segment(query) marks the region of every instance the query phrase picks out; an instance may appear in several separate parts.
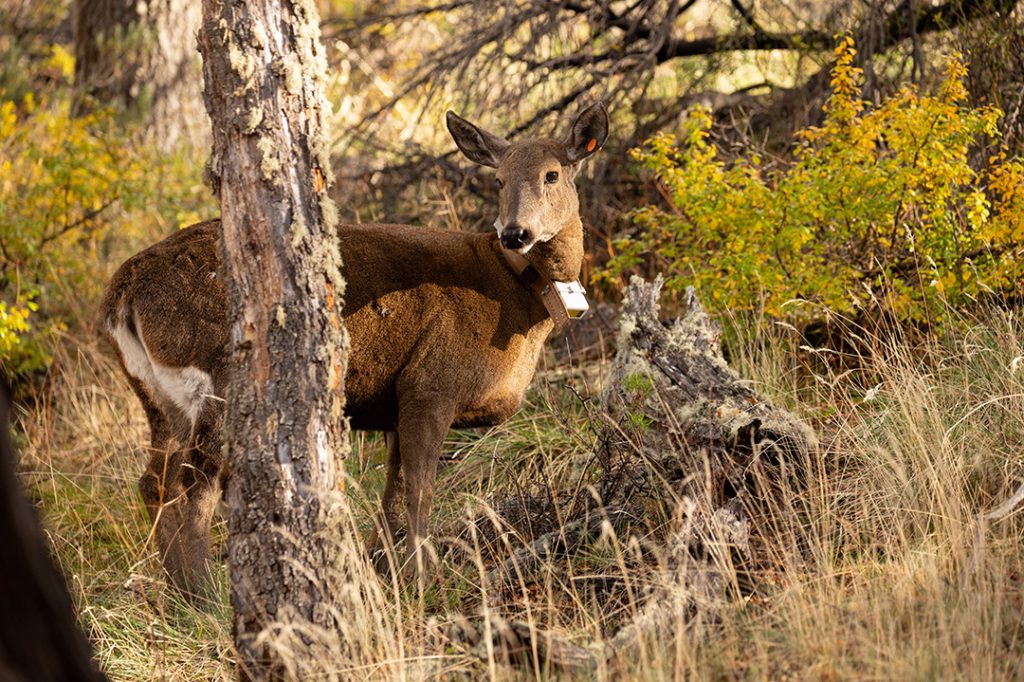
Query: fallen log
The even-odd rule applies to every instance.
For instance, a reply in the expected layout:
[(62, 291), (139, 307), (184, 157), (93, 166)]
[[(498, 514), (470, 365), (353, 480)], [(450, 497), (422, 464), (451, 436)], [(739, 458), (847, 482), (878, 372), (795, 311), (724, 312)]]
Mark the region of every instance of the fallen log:
[(665, 483), (678, 495), (692, 495), (715, 506), (752, 492), (751, 468), (761, 464), (789, 470), (802, 466), (818, 446), (814, 431), (792, 414), (763, 398), (729, 366), (722, 355), (719, 329), (703, 309), (692, 287), (685, 292), (685, 312), (670, 325), (659, 320), (660, 276), (652, 285), (634, 277), (629, 285), (623, 305), (616, 356), (601, 399), (608, 424), (598, 457), (605, 471), (598, 489), (605, 504), (615, 504), (619, 499), (662, 494)]

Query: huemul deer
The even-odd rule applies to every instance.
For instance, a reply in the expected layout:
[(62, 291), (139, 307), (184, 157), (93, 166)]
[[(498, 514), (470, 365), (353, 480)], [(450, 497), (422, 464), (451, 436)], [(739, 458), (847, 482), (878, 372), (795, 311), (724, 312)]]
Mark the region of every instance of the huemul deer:
[[(346, 289), (343, 316), (352, 341), (345, 391), (352, 429), (387, 431), (387, 473), (379, 526), (367, 541), (375, 549), (397, 528), (398, 497), (403, 487), (407, 512), (407, 545), (418, 566), (427, 530), (436, 470), (445, 437), (450, 428), (495, 425), (515, 412), (535, 371), (543, 343), (555, 325), (542, 294), (547, 284), (577, 279), (583, 260), (583, 232), (574, 178), (581, 162), (603, 145), (609, 131), (605, 107), (598, 102), (579, 113), (564, 140), (534, 139), (511, 143), (449, 112), (446, 125), (460, 150), (473, 162), (495, 168), (500, 197), (496, 234), (473, 234), (401, 225), (343, 225), (338, 230)], [(186, 228), (125, 261), (109, 283), (103, 303), (105, 332), (146, 412), (151, 430), (151, 458), (138, 485), (152, 520), (162, 562), (175, 584), (188, 594), (201, 592), (209, 575), (211, 519), (220, 494), (223, 472), (220, 437), (229, 329), (225, 288), (219, 279), (218, 220)]]

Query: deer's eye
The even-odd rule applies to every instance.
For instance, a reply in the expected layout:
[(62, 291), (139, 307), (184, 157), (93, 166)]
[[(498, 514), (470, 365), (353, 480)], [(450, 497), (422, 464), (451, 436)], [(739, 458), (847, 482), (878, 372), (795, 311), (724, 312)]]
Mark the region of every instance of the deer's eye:
[(548, 184), (553, 184), (558, 181), (559, 175), (558, 171), (549, 171), (545, 177), (545, 182)]
[(495, 178), (498, 188), (500, 189), (504, 187), (504, 182), (499, 178)]

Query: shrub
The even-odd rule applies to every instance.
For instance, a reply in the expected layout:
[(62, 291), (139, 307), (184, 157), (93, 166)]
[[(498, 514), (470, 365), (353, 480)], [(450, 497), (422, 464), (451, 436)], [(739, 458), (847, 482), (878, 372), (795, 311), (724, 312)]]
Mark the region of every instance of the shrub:
[(16, 381), (47, 368), (55, 334), (91, 320), (98, 295), (110, 271), (128, 255), (176, 227), (213, 212), (212, 200), (200, 180), (200, 167), (189, 149), (168, 156), (139, 141), (141, 135), (120, 123), (114, 111), (98, 110), (83, 116), (71, 116), (71, 91), (57, 91), (46, 101), (38, 101), (30, 94), (18, 101), (6, 99), (0, 90), (0, 371)]
[(120, 197), (139, 191), (131, 176), (135, 161), (103, 128), (109, 122), (102, 112), (76, 119), (69, 116), (65, 106), (39, 106), (30, 94), (20, 102), (0, 101), (0, 212), (3, 222), (0, 239), (0, 296), (11, 301), (6, 316), (0, 316), (0, 333), (6, 340), (0, 347), (0, 362), (8, 373), (17, 375), (41, 369), (49, 360), (42, 339), (62, 327), (60, 315), (30, 316), (27, 301), (34, 298), (49, 303), (57, 294), (53, 289), (59, 284), (74, 290), (88, 284), (81, 251), (94, 247), (93, 239), (105, 225), (105, 214)]
[(806, 323), (819, 316), (822, 306), (846, 314), (885, 313), (907, 322), (941, 322), (946, 305), (960, 306), (982, 295), (1012, 296), (1024, 275), (1024, 164), (1000, 151), (974, 169), (969, 159), (978, 142), (998, 135), (999, 108), (969, 106), (964, 82), (966, 67), (958, 54), (948, 59), (946, 76), (937, 93), (925, 96), (909, 85), (874, 108), (860, 100), (862, 71), (853, 66), (853, 40), (839, 38), (823, 125), (800, 131), (792, 160), (774, 167), (752, 153), (727, 164), (708, 137), (712, 124), (708, 111), (697, 109), (689, 114), (681, 141), (675, 135), (659, 133), (630, 154), (654, 174), (670, 203), (667, 209), (649, 205), (634, 211), (632, 218), (641, 229), (635, 239), (616, 241), (616, 254), (599, 276), (613, 281), (651, 256), (667, 266), (666, 287), (675, 293), (692, 283), (712, 308), (763, 312)]

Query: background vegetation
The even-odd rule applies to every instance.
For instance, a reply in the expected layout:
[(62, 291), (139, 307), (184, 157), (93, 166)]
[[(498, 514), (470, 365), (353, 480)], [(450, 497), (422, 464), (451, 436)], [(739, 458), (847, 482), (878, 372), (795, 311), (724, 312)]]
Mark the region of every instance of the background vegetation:
[[(492, 177), (460, 161), (438, 122), (449, 106), (499, 132), (553, 133), (579, 103), (602, 97), (611, 103), (614, 141), (580, 180), (588, 232), (587, 277), (594, 297), (614, 303), (627, 275), (665, 273), (674, 292), (692, 284), (729, 332), (728, 357), (759, 390), (802, 415), (822, 435), (821, 476), (802, 508), (806, 547), (780, 556), (752, 595), (728, 605), (712, 623), (681, 612), (670, 641), (649, 641), (638, 659), (600, 672), (601, 676), (1004, 679), (1022, 677), (1021, 523), (1015, 515), (988, 527), (978, 516), (1007, 498), (1021, 479), (1024, 447), (1024, 335), (1018, 313), (1024, 258), (1024, 24), (1016, 1), (818, 3), (807, 0), (473, 3), (377, 3), (320, 2), (330, 54), (338, 205), (346, 219), (413, 221), (464, 230), (491, 229), (496, 191)], [(85, 83), (71, 4), (16, 0), (0, 10), (0, 370), (18, 389), (17, 435), (25, 474), (102, 665), (116, 679), (231, 679), (229, 608), (201, 612), (180, 602), (159, 573), (144, 511), (135, 491), (147, 436), (140, 408), (97, 336), (95, 309), (102, 285), (126, 256), (217, 210), (201, 176), (206, 153), (202, 134), (153, 134), (157, 95), (104, 97)], [(512, 490), (550, 496), (574, 486), (592, 451), (605, 359), (591, 355), (546, 360), (523, 411), (502, 428), (452, 433), (435, 517), (447, 548), (436, 584), (423, 593), (371, 573), (353, 542), (346, 557), (353, 584), (351, 638), (337, 654), (337, 668), (354, 677), (439, 674), (505, 677), (517, 674), (493, 658), (449, 649), (439, 634), (454, 613), (520, 616), (580, 640), (599, 637), (631, 614), (652, 566), (617, 539), (551, 567), (539, 588), (481, 595), (478, 578), (492, 555), (466, 540), (463, 518), (488, 514), (486, 502)], [(359, 434), (349, 467), (355, 504), (351, 526), (365, 530), (383, 479), (383, 444)], [(132, 34), (113, 54), (126, 54), (141, 39)]]
[[(657, 267), (667, 270), (669, 287), (697, 286), (719, 310), (756, 311), (805, 323), (821, 316), (823, 308), (847, 315), (886, 314), (901, 322), (936, 323), (943, 319), (945, 306), (960, 306), (980, 298), (1012, 299), (1021, 280), (1024, 245), (1024, 166), (997, 141), (1002, 110), (992, 106), (970, 107), (965, 82), (966, 66), (958, 53), (947, 60), (947, 74), (932, 96), (907, 85), (875, 107), (866, 108), (861, 96), (863, 71), (852, 65), (856, 53), (852, 37), (838, 40), (823, 124), (797, 131), (792, 163), (782, 166), (766, 164), (758, 154), (742, 155), (727, 163), (707, 137), (714, 123), (705, 109), (694, 109), (685, 122), (681, 150), (673, 133), (658, 133), (631, 155), (652, 171), (669, 203), (668, 209), (652, 204), (631, 213), (640, 230), (635, 237), (618, 241), (606, 274), (628, 273), (651, 254)], [(988, 158), (969, 158), (977, 149), (990, 150)]]

